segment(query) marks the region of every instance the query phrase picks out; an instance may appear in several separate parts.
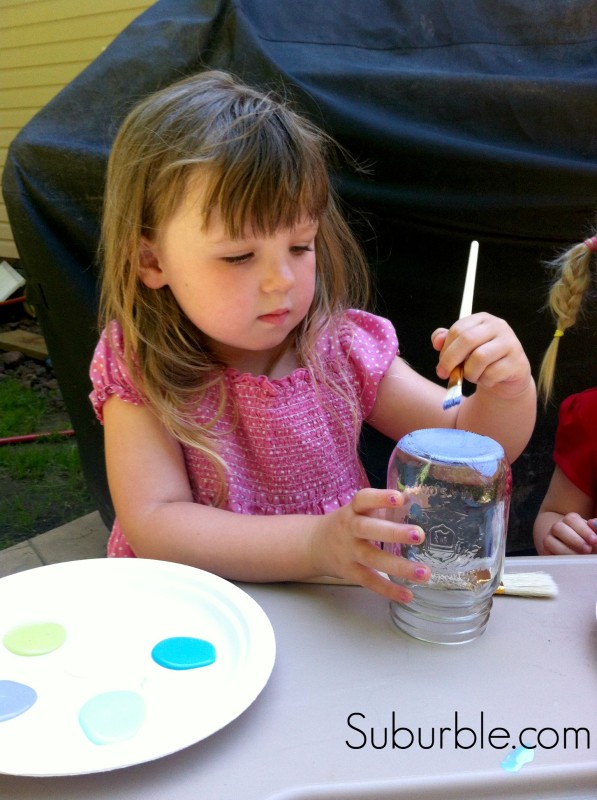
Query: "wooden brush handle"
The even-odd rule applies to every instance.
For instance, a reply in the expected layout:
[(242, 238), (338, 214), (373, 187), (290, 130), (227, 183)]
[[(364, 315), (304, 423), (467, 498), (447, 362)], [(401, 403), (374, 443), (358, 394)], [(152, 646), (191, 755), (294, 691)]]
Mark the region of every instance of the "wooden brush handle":
[(464, 364), (459, 364), (452, 370), (449, 376), (448, 383), (448, 390), (458, 385), (462, 385), (464, 378)]
[(472, 308), (478, 256), (479, 244), (475, 239), (471, 244), (463, 294), (459, 318), (470, 316), (472, 312)]

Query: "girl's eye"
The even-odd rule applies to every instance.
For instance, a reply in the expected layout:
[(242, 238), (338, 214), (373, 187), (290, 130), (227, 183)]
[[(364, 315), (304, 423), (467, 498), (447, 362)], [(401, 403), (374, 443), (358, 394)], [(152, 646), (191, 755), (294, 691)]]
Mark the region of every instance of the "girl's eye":
[(233, 256), (225, 257), (224, 256), (222, 260), (226, 263), (233, 264), (240, 264), (244, 263), (250, 259), (253, 254), (251, 253), (242, 254)]
[(308, 245), (305, 245), (301, 246), (294, 246), (290, 248), (292, 253), (296, 253), (313, 252), (313, 247)]

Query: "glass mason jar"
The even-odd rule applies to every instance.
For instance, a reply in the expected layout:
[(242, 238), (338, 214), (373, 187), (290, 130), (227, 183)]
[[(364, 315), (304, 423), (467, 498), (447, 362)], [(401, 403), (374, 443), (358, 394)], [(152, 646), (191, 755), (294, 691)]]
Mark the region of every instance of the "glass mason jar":
[(482, 634), (489, 619), (494, 593), (500, 583), (503, 565), (511, 489), (511, 471), (502, 447), (493, 439), (466, 431), (451, 429), (424, 429), (407, 434), (396, 445), (389, 462), (387, 487), (404, 493), (406, 501), (399, 509), (389, 511), (389, 518), (397, 522), (417, 525), (425, 531), (425, 541), (419, 545), (384, 544), (384, 548), (413, 561), (428, 565), (431, 570), (430, 582), (420, 585), (390, 575), (392, 581), (408, 586), (415, 598), (407, 604), (392, 602), (390, 606), (391, 616), (397, 627), (415, 638), (434, 643), (457, 644), (474, 640)]

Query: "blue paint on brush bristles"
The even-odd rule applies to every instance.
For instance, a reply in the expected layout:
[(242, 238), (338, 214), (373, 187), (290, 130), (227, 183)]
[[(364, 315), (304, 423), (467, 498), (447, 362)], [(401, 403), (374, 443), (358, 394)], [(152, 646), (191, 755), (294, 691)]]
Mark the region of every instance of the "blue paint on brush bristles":
[(449, 390), (443, 402), (443, 409), (447, 410), (452, 407), (459, 405), (461, 402), (462, 397), (461, 390), (455, 391), (456, 387), (452, 388), (454, 389)]
[(447, 410), (452, 407), (460, 404), (462, 399), (462, 392), (463, 370), (462, 366), (459, 366), (452, 371), (448, 385), (448, 389), (443, 402), (443, 409)]

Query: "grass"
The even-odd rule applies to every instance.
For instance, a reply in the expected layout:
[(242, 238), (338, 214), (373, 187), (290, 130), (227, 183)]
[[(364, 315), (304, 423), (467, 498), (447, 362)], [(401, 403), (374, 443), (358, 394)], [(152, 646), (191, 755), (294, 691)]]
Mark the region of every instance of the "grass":
[[(52, 437), (40, 442), (0, 445), (0, 550), (93, 511), (96, 507), (87, 489), (82, 472), (75, 438)], [(61, 402), (58, 390), (38, 390), (24, 386), (14, 377), (4, 375), (0, 383), (0, 438), (47, 431), (55, 431), (70, 428), (71, 424)]]
[(0, 384), (0, 408), (2, 412), (0, 419), (0, 437), (25, 434), (36, 430), (47, 408), (47, 402), (42, 394), (22, 386), (15, 378), (7, 377)]

